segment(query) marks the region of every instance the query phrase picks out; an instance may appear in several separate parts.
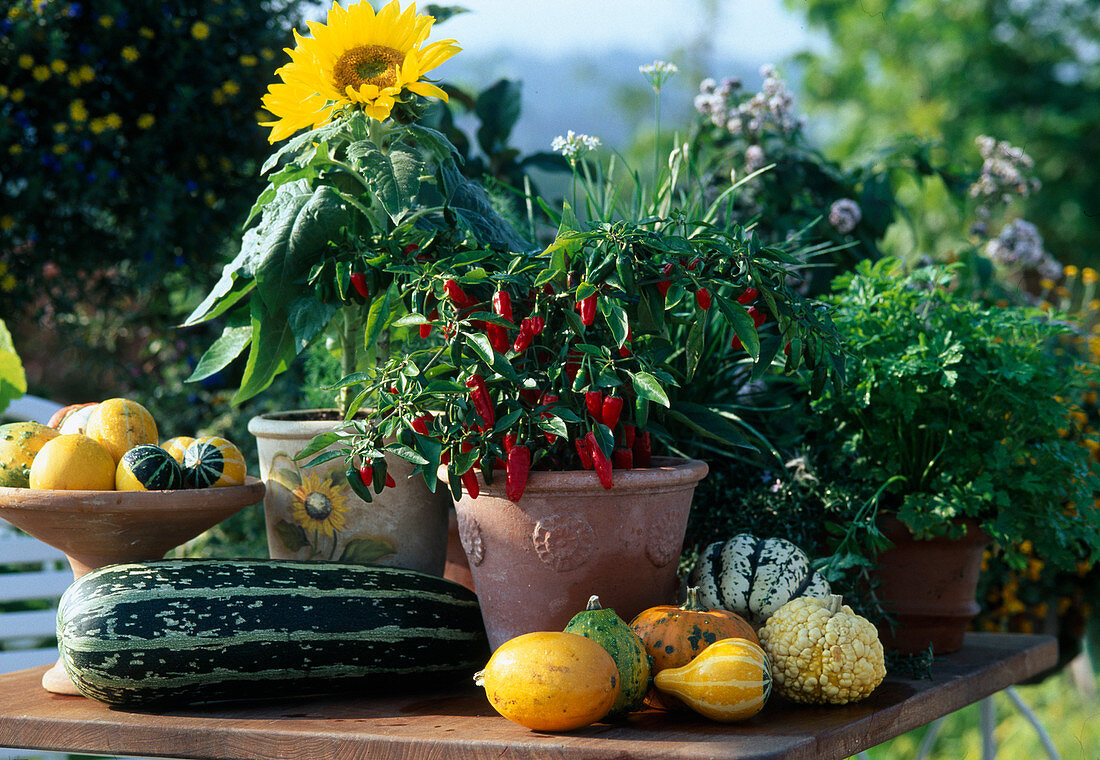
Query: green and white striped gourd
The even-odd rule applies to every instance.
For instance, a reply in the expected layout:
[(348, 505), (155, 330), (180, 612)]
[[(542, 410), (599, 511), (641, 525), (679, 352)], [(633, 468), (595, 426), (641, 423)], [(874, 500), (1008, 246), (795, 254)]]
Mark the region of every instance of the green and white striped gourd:
[(183, 472), (179, 464), (169, 452), (159, 446), (151, 444), (140, 444), (128, 450), (122, 457), (116, 469), (115, 486), (117, 490), (138, 491), (173, 490), (183, 488)]
[(246, 473), (246, 467), (243, 455), (237, 446), (225, 438), (214, 436), (195, 439), (184, 452), (183, 465), (185, 483), (188, 488), (202, 488), (243, 485)]
[(727, 609), (745, 617), (756, 625), (762, 625), (773, 612), (791, 599), (804, 596), (824, 598), (830, 594), (830, 584), (821, 574), (814, 570), (806, 553), (792, 542), (781, 538), (760, 539), (748, 533), (741, 533), (728, 540), (712, 543), (702, 552), (690, 575), (689, 584), (698, 588), (698, 601), (705, 606)]
[(422, 682), (437, 683), (442, 676), (470, 676), (485, 663), (489, 651), (478, 604), (472, 591), (442, 578), (404, 569), (303, 561), (195, 559), (165, 560), (106, 566), (80, 577), (63, 595), (58, 609), (58, 640), (62, 664), (82, 694), (108, 704), (138, 706), (295, 696), (359, 689), (365, 693), (396, 684), (402, 688)]

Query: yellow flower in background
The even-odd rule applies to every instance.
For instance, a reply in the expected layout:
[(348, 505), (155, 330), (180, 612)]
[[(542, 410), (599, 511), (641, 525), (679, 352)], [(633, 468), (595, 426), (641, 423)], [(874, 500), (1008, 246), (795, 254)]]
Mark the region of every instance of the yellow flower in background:
[(6, 85), (0, 84), (0, 99), (5, 98), (9, 95), (9, 89)]
[(24, 90), (17, 88), (10, 93), (10, 99), (15, 103), (19, 103), (24, 99), (25, 95)]
[(242, 66), (249, 67), (253, 67), (258, 65), (258, 59), (256, 56), (249, 54), (244, 54), (239, 57), (239, 62)]
[(148, 39), (153, 39), (155, 36), (155, 32), (151, 28), (143, 26), (139, 29), (139, 33), (143, 38)]
[(122, 125), (122, 118), (116, 113), (111, 113), (104, 118), (107, 126), (112, 129), (119, 129)]
[(68, 66), (66, 62), (60, 59), (56, 59), (51, 62), (50, 67), (54, 73), (59, 74), (63, 74), (68, 70)]
[(106, 28), (111, 28), (114, 24), (114, 18), (108, 15), (103, 15), (98, 18), (98, 22), (101, 27)]
[(389, 117), (393, 107), (405, 91), (428, 97), (448, 99), (443, 89), (420, 79), (461, 50), (451, 38), (421, 47), (430, 33), (434, 18), (428, 15), (417, 15), (415, 3), (401, 12), (398, 0), (394, 0), (376, 13), (369, 3), (361, 2), (346, 9), (334, 3), (326, 23), (307, 22), (313, 37), (303, 37), (295, 31), (296, 48), (288, 50), (292, 61), (276, 71), (283, 81), (272, 85), (263, 100), (264, 108), (276, 118), (260, 125), (272, 128), (269, 141), (274, 143), (304, 128), (316, 128), (331, 121), (337, 111), (349, 104), (360, 108), (369, 116), (380, 121)]
[[(0, 230), (6, 231), (11, 229), (15, 227), (15, 222), (14, 218), (10, 215), (5, 215), (2, 217), (0, 217)], [(6, 263), (5, 267), (4, 271), (6, 271)]]
[(318, 474), (310, 473), (303, 476), (301, 484), (292, 491), (291, 516), (294, 522), (309, 531), (316, 530), (321, 534), (331, 537), (345, 527), (347, 509), (346, 496), (339, 487), (327, 479), (322, 479)]
[(140, 56), (140, 55), (136, 47), (132, 46), (127, 46), (122, 49), (121, 54), (124, 59), (129, 62), (135, 62)]
[(55, 144), (52, 149), (52, 152), (56, 155), (65, 155), (68, 151), (68, 146), (64, 144)]
[(80, 68), (79, 73), (80, 76), (83, 81), (89, 83), (95, 81), (95, 70), (89, 65), (85, 64)]
[(102, 118), (95, 118), (89, 123), (89, 127), (93, 134), (101, 134), (106, 128), (106, 121)]
[(228, 80), (221, 85), (222, 91), (231, 96), (239, 93), (240, 87), (236, 81), (232, 80)]
[(34, 59), (31, 55), (24, 53), (19, 56), (18, 61), (19, 66), (23, 69), (27, 70), (31, 69), (34, 65)]
[(71, 102), (69, 108), (70, 117), (73, 122), (80, 123), (86, 121), (88, 117), (88, 113), (83, 100), (78, 99)]
[(50, 77), (50, 72), (49, 68), (43, 65), (38, 65), (33, 68), (32, 75), (35, 80), (39, 82), (46, 82)]
[(139, 128), (143, 130), (151, 128), (155, 123), (155, 118), (153, 114), (145, 113), (139, 116), (136, 123)]
[(18, 144), (12, 144), (9, 148), (8, 153), (13, 156), (19, 156), (23, 151), (23, 147)]
[(1083, 284), (1088, 285), (1095, 283), (1100, 277), (1095, 269), (1086, 266), (1082, 271), (1082, 280)]
[(60, 134), (64, 134), (68, 129), (68, 124), (61, 122), (53, 124), (53, 128), (54, 132)]
[(197, 40), (204, 40), (208, 38), (210, 33), (210, 27), (205, 23), (201, 21), (196, 21), (191, 28), (191, 35)]
[(269, 61), (274, 60), (275, 56), (275, 51), (270, 48), (261, 48), (260, 54), (264, 60)]

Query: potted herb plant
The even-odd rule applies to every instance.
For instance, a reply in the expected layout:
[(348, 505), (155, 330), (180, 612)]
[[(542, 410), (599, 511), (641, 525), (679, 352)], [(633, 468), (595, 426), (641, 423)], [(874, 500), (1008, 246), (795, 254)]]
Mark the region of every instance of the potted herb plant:
[[(854, 273), (837, 279), (833, 317), (846, 349), (846, 385), (827, 389), (814, 405), (821, 444), (836, 454), (855, 477), (879, 489), (877, 529), (894, 545), (876, 557), (877, 594), (899, 625), (888, 638), (899, 651), (914, 652), (932, 646), (937, 654), (958, 649), (967, 623), (979, 611), (973, 595), (984, 547), (991, 542), (1010, 564), (1023, 568), (1028, 561), (1019, 548), (1024, 541), (1050, 565), (1068, 568), (1100, 557), (1100, 517), (1091, 505), (1099, 482), (1087, 449), (1063, 433), (1074, 424), (1074, 402), (1096, 369), (1049, 350), (1069, 328), (1039, 309), (984, 305), (952, 290), (953, 269), (934, 266), (908, 271), (895, 259), (861, 263)], [(946, 601), (946, 583), (963, 577), (969, 585), (953, 603)], [(895, 560), (909, 561), (913, 552), (932, 557), (928, 565), (895, 568)], [(969, 558), (956, 559), (945, 553), (953, 547), (969, 547)]]
[[(333, 7), (325, 24), (310, 22), (311, 37), (300, 37), (263, 101), (273, 144), (287, 139), (262, 167), (270, 179), (248, 218), (239, 253), (185, 325), (221, 318), (227, 323), (221, 336), (203, 356), (191, 379), (201, 380), (248, 352), (235, 403), (260, 393), (305, 350), (328, 349), (341, 366), (331, 381), (385, 361), (410, 331), (393, 328), (406, 307), (401, 298), (416, 273), (416, 261), (450, 259), (473, 239), (521, 245), (508, 227), (502, 224), (477, 188), (465, 180), (454, 165), (455, 150), (441, 133), (418, 124), (423, 98), (447, 98), (445, 93), (425, 76), (460, 50), (452, 39), (427, 43), (434, 19), (394, 2), (375, 12), (369, 3)], [(390, 458), (388, 475), (396, 487), (363, 502), (348, 483), (344, 468), (322, 462), (306, 468), (297, 455), (307, 442), (354, 413), (347, 387), (338, 392), (337, 408), (260, 415), (249, 424), (259, 443), (262, 476), (269, 484), (265, 507), (271, 556), (387, 563), (441, 574), (445, 560), (448, 500), (407, 479), (401, 458)]]

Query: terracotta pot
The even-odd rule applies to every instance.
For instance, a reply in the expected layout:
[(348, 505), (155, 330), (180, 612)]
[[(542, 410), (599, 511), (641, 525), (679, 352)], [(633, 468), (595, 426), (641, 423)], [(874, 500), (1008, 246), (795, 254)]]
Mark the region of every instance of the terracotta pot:
[(991, 540), (975, 520), (963, 520), (967, 535), (958, 539), (940, 537), (929, 540), (915, 540), (906, 525), (893, 516), (884, 514), (878, 517), (879, 529), (895, 545), (877, 557), (878, 568), (872, 573), (873, 582), (878, 581), (877, 592), (887, 612), (896, 618), (897, 624), (892, 631), (887, 627), (879, 632), (885, 647), (902, 654), (912, 654), (926, 650), (931, 645), (936, 656), (961, 650), (965, 629), (981, 609), (975, 598), (984, 550)]
[[(594, 471), (532, 472), (519, 505), (504, 497), (504, 473), (498, 471), (491, 487), (482, 482), (480, 497), (471, 500), (465, 492), (456, 504), (459, 537), (466, 554), (492, 649), (518, 635), (532, 631), (561, 630), (574, 614), (584, 609), (589, 596), (597, 594), (603, 607), (613, 609), (627, 622), (647, 607), (674, 602), (678, 585), (677, 568), (695, 484), (707, 474), (707, 465), (699, 461), (655, 457), (653, 468), (615, 471), (613, 489), (603, 489)], [(445, 479), (447, 470), (441, 467), (440, 478)]]
[(257, 439), (262, 479), (266, 482), (265, 515), (270, 557), (278, 559), (318, 559), (365, 564), (376, 564), (412, 569), (436, 575), (443, 574), (446, 555), (449, 495), (443, 488), (433, 495), (419, 477), (411, 479), (412, 465), (399, 458), (387, 455), (387, 469), (398, 486), (384, 489), (368, 505), (353, 493), (346, 479), (344, 459), (340, 458), (307, 468), (293, 458), (318, 434), (334, 429), (340, 418), (333, 409), (263, 414), (252, 419), (248, 429)]

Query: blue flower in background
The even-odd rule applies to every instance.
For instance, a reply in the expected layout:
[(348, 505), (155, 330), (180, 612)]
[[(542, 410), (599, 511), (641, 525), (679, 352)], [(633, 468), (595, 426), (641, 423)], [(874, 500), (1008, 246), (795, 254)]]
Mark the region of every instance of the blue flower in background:
[(81, 55), (86, 56), (90, 54), (92, 50), (91, 46), (87, 43), (80, 43), (78, 46), (78, 51)]
[(188, 193), (192, 193), (197, 192), (198, 188), (198, 184), (195, 180), (190, 180), (185, 183), (185, 189)]
[(121, 174), (117, 168), (112, 168), (108, 174), (108, 178), (113, 181), (118, 180), (121, 176)]
[(24, 112), (20, 111), (15, 114), (14, 118), (18, 126), (24, 129), (30, 127), (30, 119)]
[(13, 23), (9, 20), (5, 19), (4, 21), (0, 22), (0, 33), (6, 34), (10, 33), (13, 27)]
[(68, 16), (71, 18), (77, 18), (82, 14), (83, 10), (81, 3), (72, 3), (68, 9)]

